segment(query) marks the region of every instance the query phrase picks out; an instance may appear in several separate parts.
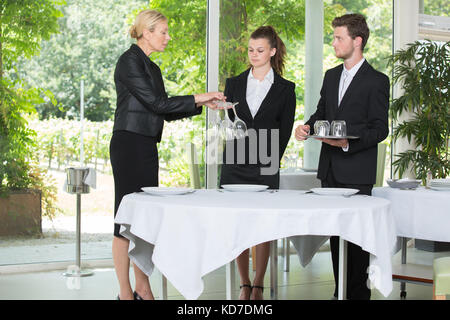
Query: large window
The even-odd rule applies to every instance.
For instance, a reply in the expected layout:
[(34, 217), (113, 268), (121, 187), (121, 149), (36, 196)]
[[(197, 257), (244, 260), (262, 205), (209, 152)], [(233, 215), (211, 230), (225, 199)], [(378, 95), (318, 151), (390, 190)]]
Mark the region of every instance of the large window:
[[(305, 1), (290, 0), (281, 2), (273, 1), (220, 1), (220, 26), (219, 65), (219, 88), (223, 90), (227, 78), (236, 76), (248, 69), (249, 65), (247, 51), (250, 34), (259, 27), (265, 25), (273, 26), (287, 47), (287, 58), (283, 77), (296, 83), (297, 109), (296, 118), (300, 119), (302, 115), (303, 95), (304, 95), (302, 83), (304, 64), (304, 56), (302, 44), (304, 33)], [(285, 152), (299, 157), (301, 149), (292, 146)], [(223, 111), (219, 118), (224, 119)], [(240, 104), (235, 107), (240, 109)]]
[[(40, 88), (53, 94), (37, 105), (38, 114), (28, 123), (36, 132), (37, 147), (35, 153), (42, 169), (47, 169), (50, 181), (56, 189), (54, 203), (60, 210), (53, 216), (44, 215), (42, 222), (43, 234), (37, 237), (11, 236), (0, 238), (0, 265), (62, 261), (73, 261), (75, 257), (76, 196), (64, 192), (65, 168), (79, 165), (80, 147), (80, 83), (84, 82), (84, 154), (87, 165), (97, 169), (97, 188), (82, 197), (81, 205), (82, 259), (110, 259), (113, 224), (114, 187), (109, 160), (109, 147), (115, 103), (113, 72), (118, 56), (133, 43), (127, 35), (127, 30), (137, 12), (148, 7), (159, 10), (168, 17), (171, 39), (165, 52), (150, 56), (161, 68), (169, 96), (205, 92), (207, 80), (207, 0), (180, 1), (176, 0), (117, 0), (68, 0), (60, 9), (64, 16), (59, 18), (60, 32), (41, 42), (40, 56), (21, 58), (11, 70), (3, 70), (13, 78), (23, 79), (30, 87)], [(247, 47), (250, 34), (260, 25), (273, 25), (288, 48), (284, 77), (296, 84), (296, 124), (302, 124), (305, 111), (305, 12), (306, 0), (271, 1), (267, 0), (219, 0), (219, 28), (217, 33), (219, 48), (218, 89), (223, 91), (226, 78), (238, 75), (248, 68)], [(323, 64), (323, 72), (341, 62), (334, 57), (331, 22), (334, 17), (349, 12), (360, 12), (367, 16), (371, 34), (365, 56), (375, 68), (389, 75), (385, 59), (392, 53), (392, 0), (323, 0), (323, 12), (316, 12), (324, 17), (323, 37), (315, 40), (323, 43), (323, 55), (316, 58)], [(187, 155), (187, 143), (193, 143), (198, 153), (199, 187), (206, 187), (206, 134), (207, 113), (185, 120), (166, 123), (159, 149), (160, 155), (160, 186), (186, 186), (192, 183), (191, 169)], [(291, 138), (280, 166), (286, 167), (289, 159), (294, 159), (296, 167), (303, 167), (304, 144)], [(437, 10), (430, 0), (424, 8)]]
[[(42, 220), (42, 234), (2, 236), (0, 240), (0, 265), (75, 261), (76, 252), (76, 195), (64, 192), (65, 168), (79, 166), (81, 141), (80, 104), (81, 80), (84, 84), (84, 110), (83, 145), (85, 164), (97, 171), (97, 188), (91, 188), (90, 193), (81, 195), (81, 259), (111, 259), (111, 246), (113, 234), (114, 185), (109, 158), (109, 142), (111, 137), (116, 99), (113, 75), (117, 59), (133, 42), (127, 32), (137, 12), (145, 8), (157, 9), (168, 17), (171, 40), (165, 52), (152, 54), (151, 59), (160, 66), (169, 96), (206, 92), (206, 0), (176, 1), (119, 0), (115, 1), (69, 0), (59, 8), (64, 16), (59, 18), (60, 32), (42, 42), (40, 55), (19, 61), (16, 69), (9, 72), (27, 82), (29, 86), (53, 92), (54, 102), (49, 99), (37, 105), (38, 113), (28, 124), (36, 133), (37, 146), (35, 151), (41, 170), (47, 170), (48, 183), (55, 187), (53, 203), (58, 209), (53, 217), (44, 210)], [(206, 112), (199, 116), (180, 121), (166, 122), (161, 143), (159, 145), (160, 168), (159, 183), (164, 186), (188, 186), (191, 179), (186, 145), (190, 142), (195, 143), (200, 160), (205, 149), (204, 135)], [(204, 165), (200, 163), (200, 184), (204, 186)]]
[[(281, 2), (263, 1), (220, 1), (220, 42), (219, 87), (223, 90), (226, 78), (238, 75), (248, 68), (247, 47), (249, 37), (252, 31), (262, 25), (272, 25), (278, 32), (287, 47), (287, 57), (284, 77), (296, 84), (297, 105), (295, 119), (297, 124), (304, 122), (305, 104), (305, 11), (306, 1), (291, 0)], [(322, 60), (324, 72), (342, 62), (334, 56), (334, 51), (331, 45), (333, 31), (331, 22), (334, 17), (353, 12), (361, 13), (366, 16), (371, 32), (369, 43), (366, 48), (365, 57), (376, 69), (390, 76), (390, 71), (387, 66), (387, 58), (392, 52), (392, 0), (368, 0), (354, 1), (324, 0), (323, 5), (323, 58), (319, 55), (316, 59)], [(282, 168), (291, 165), (294, 160), (294, 166), (303, 167), (303, 160), (304, 144), (296, 141), (292, 136), (281, 163)], [(318, 101), (313, 101), (314, 109)], [(314, 41), (322, 41), (321, 38)]]

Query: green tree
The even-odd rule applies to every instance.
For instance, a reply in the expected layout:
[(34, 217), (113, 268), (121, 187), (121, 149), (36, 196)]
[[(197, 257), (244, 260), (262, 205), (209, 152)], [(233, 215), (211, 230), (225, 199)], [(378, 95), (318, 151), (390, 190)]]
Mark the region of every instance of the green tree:
[(130, 15), (135, 8), (141, 7), (149, 1), (140, 0), (68, 0), (66, 5), (60, 7), (64, 15), (59, 19), (60, 33), (53, 36), (42, 44), (41, 54), (31, 60), (21, 59), (19, 74), (27, 79), (31, 86), (44, 88), (54, 93), (58, 104), (57, 108), (48, 101), (37, 106), (41, 118), (48, 118), (52, 116), (75, 118), (79, 117), (80, 99), (80, 81), (84, 79), (85, 117), (90, 120), (99, 121), (111, 119), (114, 113), (116, 96), (113, 78), (114, 68), (118, 58), (131, 44), (131, 40), (127, 33), (130, 22)]
[[(288, 47), (294, 47), (295, 43), (304, 39), (305, 0), (291, 0), (281, 1), (261, 0), (220, 0), (221, 11), (220, 24), (220, 84), (223, 90), (225, 78), (239, 74), (247, 68), (247, 44), (250, 34), (258, 27), (262, 25), (273, 25)], [(179, 1), (153, 0), (150, 4), (151, 8), (159, 10), (168, 17), (170, 32), (173, 40), (166, 49), (164, 53), (154, 55), (160, 64), (162, 70), (169, 80), (177, 80), (179, 92), (188, 93), (204, 90), (206, 63), (205, 41), (206, 37), (206, 0), (193, 0), (180, 3)], [(331, 4), (325, 4), (325, 28), (327, 32), (331, 30), (329, 23), (339, 6)]]
[(10, 76), (14, 74), (15, 63), (20, 56), (30, 57), (38, 53), (40, 49), (40, 44), (43, 39), (49, 39), (51, 34), (58, 31), (57, 19), (62, 15), (56, 7), (64, 2), (57, 0), (48, 0), (34, 1), (30, 0), (16, 1), (0, 1), (0, 137), (0, 194), (4, 196), (10, 189), (33, 188), (39, 188), (42, 192), (43, 208), (44, 214), (52, 216), (56, 209), (53, 204), (56, 189), (45, 185), (45, 176), (33, 163), (34, 131), (28, 128), (27, 116), (35, 112), (35, 104), (42, 102), (45, 91), (33, 88), (26, 88), (25, 83), (19, 79)]
[[(392, 0), (333, 0), (332, 2), (335, 6), (335, 16), (338, 16), (349, 13), (358, 13), (363, 14), (366, 18), (370, 31), (369, 39), (364, 51), (365, 56), (374, 68), (389, 75), (392, 74), (387, 65), (388, 58), (392, 52)], [(331, 26), (332, 18), (329, 22), (330, 31), (324, 34), (324, 43), (329, 47), (325, 49), (329, 54), (334, 54), (331, 44), (333, 39), (333, 30)], [(338, 59), (332, 58), (334, 65), (341, 63)]]
[(29, 57), (39, 52), (41, 39), (48, 39), (52, 33), (57, 32), (57, 19), (60, 15), (55, 6), (60, 2), (50, 0), (37, 2), (31, 1), (0, 1), (0, 8), (0, 189), (11, 188), (22, 188), (27, 186), (31, 181), (28, 174), (30, 169), (29, 158), (33, 144), (33, 132), (27, 128), (26, 115), (35, 112), (34, 103), (41, 100), (39, 91), (35, 89), (23, 89), (23, 82), (9, 78), (8, 75), (18, 57), (22, 55)]
[(424, 0), (424, 13), (430, 15), (440, 16), (444, 16), (449, 17), (450, 15), (450, 8), (449, 1), (447, 0)]
[(58, 31), (57, 17), (61, 17), (61, 12), (55, 7), (64, 3), (64, 0), (43, 0), (39, 1), (29, 0), (0, 0), (0, 76), (3, 76), (3, 70), (9, 70), (14, 62), (21, 56), (29, 58), (39, 52), (41, 40), (49, 40), (50, 35)]

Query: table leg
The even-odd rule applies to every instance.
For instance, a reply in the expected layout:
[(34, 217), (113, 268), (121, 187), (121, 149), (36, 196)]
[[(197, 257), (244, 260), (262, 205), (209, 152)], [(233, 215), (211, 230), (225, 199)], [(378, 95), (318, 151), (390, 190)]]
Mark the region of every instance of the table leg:
[(232, 260), (231, 262), (226, 265), (226, 299), (228, 300), (232, 300), (232, 295), (236, 288), (235, 282), (236, 278), (235, 271), (235, 260)]
[(338, 300), (342, 300), (346, 299), (347, 287), (347, 241), (346, 241), (341, 237), (339, 237), (339, 262), (338, 285)]
[(285, 272), (289, 272), (290, 264), (290, 241), (288, 238), (284, 238), (283, 240), (284, 244), (284, 270)]
[(277, 240), (273, 240), (272, 242), (271, 240), (270, 251), (270, 296), (272, 300), (277, 300), (278, 296), (278, 281), (277, 277), (278, 273), (277, 266), (278, 268), (278, 255)]
[(161, 280), (160, 284), (161, 298), (163, 300), (167, 300), (168, 298), (167, 284), (167, 280), (166, 278), (162, 273), (161, 276)]
[[(401, 262), (402, 264), (406, 264), (407, 260), (407, 240), (409, 240), (405, 237), (402, 237), (401, 240)], [(400, 285), (400, 295), (401, 299), (405, 299), (406, 297), (406, 282), (401, 282)]]

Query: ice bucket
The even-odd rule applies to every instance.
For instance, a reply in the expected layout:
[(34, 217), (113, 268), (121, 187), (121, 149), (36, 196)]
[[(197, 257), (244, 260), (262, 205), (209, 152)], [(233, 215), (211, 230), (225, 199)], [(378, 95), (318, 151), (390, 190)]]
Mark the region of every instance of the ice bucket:
[(66, 191), (69, 193), (77, 193), (75, 194), (89, 193), (90, 189), (89, 185), (85, 184), (84, 182), (89, 172), (89, 168), (66, 168), (67, 182), (67, 187)]

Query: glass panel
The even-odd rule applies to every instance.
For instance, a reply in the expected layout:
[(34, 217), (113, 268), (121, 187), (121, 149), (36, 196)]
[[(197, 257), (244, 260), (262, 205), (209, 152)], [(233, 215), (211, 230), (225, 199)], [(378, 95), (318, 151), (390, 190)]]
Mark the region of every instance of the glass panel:
[(450, 5), (448, 0), (421, 0), (421, 5), (422, 7), (419, 8), (423, 10), (419, 12), (429, 15), (450, 17)]
[[(248, 1), (244, 4), (240, 1), (221, 1), (220, 36), (220, 89), (224, 89), (226, 78), (238, 75), (248, 68), (247, 48), (249, 36), (256, 28), (262, 25), (272, 25), (279, 33), (287, 48), (286, 67), (284, 77), (296, 84), (297, 107), (295, 116), (296, 124), (303, 123), (304, 109), (305, 83), (304, 79), (305, 61), (305, 40), (304, 36), (305, 26), (305, 1), (292, 0), (280, 2), (268, 1)], [(331, 45), (333, 31), (330, 23), (334, 17), (350, 12), (360, 12), (366, 16), (371, 30), (371, 35), (366, 49), (365, 56), (376, 69), (390, 76), (391, 73), (386, 64), (387, 58), (392, 52), (392, 0), (370, 0), (352, 1), (324, 0), (324, 40), (323, 72), (341, 63), (334, 55), (334, 51)], [(291, 166), (302, 167), (304, 144), (297, 142), (292, 135), (281, 163), (281, 168), (286, 168)], [(391, 169), (387, 168), (385, 177), (389, 177)], [(386, 161), (388, 168), (390, 161)]]
[[(160, 66), (169, 96), (188, 95), (206, 91), (206, 14), (207, 0), (192, 0), (183, 2), (173, 1), (152, 1), (150, 6), (162, 12), (169, 18), (169, 33), (172, 39), (164, 52), (155, 54), (152, 58)], [(194, 143), (199, 164), (194, 164), (195, 168), (199, 173), (200, 183), (199, 187), (205, 187), (205, 168), (204, 159), (205, 143), (206, 109), (201, 115), (186, 119), (165, 123), (161, 142), (158, 147), (160, 160), (160, 186), (194, 186), (190, 172), (187, 143)]]
[(448, 1), (428, 1), (420, 0), (419, 5), (419, 39), (422, 40), (427, 39), (436, 42), (440, 42), (444, 43), (450, 40), (450, 9)]
[[(281, 2), (277, 1), (257, 1), (221, 0), (220, 5), (220, 39), (219, 88), (224, 91), (226, 79), (240, 74), (249, 68), (249, 62), (247, 51), (250, 34), (260, 26), (272, 25), (286, 46), (287, 52), (283, 77), (296, 83), (296, 102), (297, 106), (295, 118), (299, 120), (303, 115), (303, 99), (304, 41), (304, 31), (305, 1), (291, 0)], [(299, 144), (294, 144), (293, 138), (286, 150), (285, 155), (289, 155), (301, 166), (303, 146)], [(288, 165), (284, 158), (281, 163), (282, 168)], [(241, 102), (235, 109), (243, 107)], [(220, 118), (224, 119), (223, 111)]]
[[(392, 10), (393, 0), (361, 0), (357, 1), (351, 0), (335, 0), (331, 2), (338, 7), (340, 7), (339, 14), (354, 13), (360, 13), (365, 15), (370, 31), (369, 39), (364, 52), (364, 56), (375, 69), (390, 76), (391, 72), (388, 68), (387, 63), (387, 57), (392, 54)], [(335, 55), (331, 44), (333, 35), (332, 30), (325, 35), (325, 51), (326, 53), (324, 65), (324, 71), (342, 62), (337, 59), (331, 57)]]
[[(59, 19), (60, 33), (41, 43), (41, 54), (30, 59), (21, 58), (15, 70), (8, 71), (16, 78), (23, 79), (29, 86), (51, 91), (56, 101), (56, 107), (49, 99), (37, 105), (38, 115), (29, 121), (29, 127), (35, 131), (37, 145), (33, 154), (37, 159), (40, 170), (48, 171), (47, 191), (53, 189), (55, 198), (49, 198), (53, 203), (43, 203), (42, 234), (33, 237), (25, 236), (0, 236), (0, 265), (66, 261), (75, 261), (76, 195), (64, 192), (65, 168), (79, 165), (80, 153), (80, 80), (84, 78), (84, 124), (83, 128), (84, 154), (86, 165), (97, 170), (97, 187), (81, 197), (81, 259), (111, 259), (111, 248), (113, 225), (114, 184), (109, 161), (109, 143), (111, 138), (116, 98), (113, 76), (117, 59), (133, 42), (127, 34), (128, 29), (138, 11), (149, 6), (148, 0), (118, 0), (113, 2), (106, 0), (71, 0), (60, 8), (64, 16)], [(168, 17), (171, 40), (165, 52), (152, 54), (151, 59), (160, 66), (169, 97), (204, 92), (206, 88), (206, 26), (206, 0), (193, 0), (188, 2), (170, 1), (151, 1), (151, 8), (159, 10)], [(204, 186), (204, 165), (202, 161), (205, 148), (204, 136), (205, 116), (204, 114), (188, 119), (166, 123), (159, 148), (160, 166), (160, 185), (171, 186), (189, 186), (191, 179), (185, 145), (190, 141), (196, 145), (200, 164), (199, 168), (200, 186)], [(54, 216), (46, 213), (46, 204), (52, 204), (58, 208)]]

